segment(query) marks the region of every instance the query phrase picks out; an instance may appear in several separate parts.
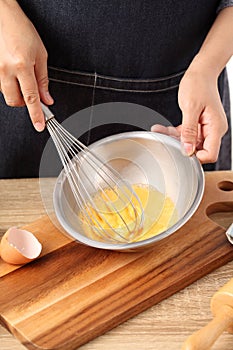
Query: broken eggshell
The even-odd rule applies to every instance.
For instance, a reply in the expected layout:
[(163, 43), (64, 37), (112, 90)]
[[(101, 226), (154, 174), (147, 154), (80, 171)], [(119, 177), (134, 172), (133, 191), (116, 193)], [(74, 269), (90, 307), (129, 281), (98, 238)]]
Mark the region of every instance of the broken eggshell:
[(42, 249), (42, 245), (32, 233), (28, 231), (16, 228), (17, 227), (10, 227), (3, 236), (0, 245), (0, 254), (2, 259), (6, 262), (10, 264), (18, 265), (25, 264), (37, 258), (40, 254)]

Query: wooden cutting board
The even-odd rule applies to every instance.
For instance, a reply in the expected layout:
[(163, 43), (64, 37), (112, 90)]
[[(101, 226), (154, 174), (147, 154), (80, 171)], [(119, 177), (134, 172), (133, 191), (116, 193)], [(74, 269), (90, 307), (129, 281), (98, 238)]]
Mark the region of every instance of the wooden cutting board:
[(36, 235), (43, 245), (43, 253), (38, 260), (24, 266), (15, 266), (9, 265), (0, 260), (0, 322), (29, 349), (54, 349), (65, 350), (74, 349), (126, 320), (187, 286), (196, 280), (233, 259), (233, 248), (225, 236), (225, 229), (209, 219), (208, 215), (214, 218), (215, 212), (233, 213), (233, 172), (228, 172), (215, 172), (206, 174), (206, 186), (203, 199), (196, 213), (183, 227), (171, 236), (159, 242), (149, 250), (132, 253), (124, 253), (99, 250), (81, 245), (62, 234), (51, 222), (47, 215), (25, 227)]

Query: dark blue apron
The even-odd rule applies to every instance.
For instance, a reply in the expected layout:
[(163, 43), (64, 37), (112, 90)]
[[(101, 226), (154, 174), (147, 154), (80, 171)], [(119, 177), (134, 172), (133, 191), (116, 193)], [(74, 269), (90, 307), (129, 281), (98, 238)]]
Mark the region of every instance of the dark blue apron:
[[(108, 102), (127, 102), (139, 104), (156, 110), (174, 125), (180, 124), (182, 116), (177, 100), (179, 82), (192, 59), (199, 49), (215, 18), (219, 1), (211, 1), (199, 0), (193, 3), (187, 0), (179, 1), (134, 0), (130, 2), (122, 0), (97, 0), (93, 1), (77, 0), (58, 1), (36, 0), (20, 0), (19, 3), (38, 31), (46, 47), (49, 57), (50, 91), (56, 102), (52, 108), (58, 120), (62, 121), (76, 112), (92, 105)], [(26, 108), (17, 108), (7, 107), (2, 96), (0, 96), (0, 116), (1, 120), (0, 137), (0, 178), (21, 177), (37, 177), (39, 173), (40, 160), (46, 142), (49, 136), (47, 132), (37, 133), (32, 127)], [(135, 126), (113, 123), (94, 130), (81, 136), (81, 141), (90, 143), (98, 139), (114, 133), (134, 130)], [(231, 169), (231, 146), (230, 131), (223, 139), (218, 161), (214, 164), (205, 165), (205, 170)], [(229, 94), (225, 70), (219, 78), (219, 91), (230, 124)], [(149, 130), (146, 119), (144, 130)]]

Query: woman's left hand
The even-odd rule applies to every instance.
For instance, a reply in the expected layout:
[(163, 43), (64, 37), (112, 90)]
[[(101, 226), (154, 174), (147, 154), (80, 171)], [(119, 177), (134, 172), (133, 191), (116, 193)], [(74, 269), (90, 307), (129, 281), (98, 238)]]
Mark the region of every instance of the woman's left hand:
[(201, 163), (212, 163), (217, 160), (223, 135), (225, 134), (228, 128), (227, 119), (219, 95), (217, 83), (217, 78), (211, 69), (212, 68), (195, 58), (187, 70), (180, 83), (178, 94), (178, 100), (179, 106), (182, 112), (182, 124), (177, 127), (166, 127), (159, 125), (152, 126), (151, 131), (164, 133), (180, 139), (183, 151), (187, 155), (191, 155), (195, 153)]

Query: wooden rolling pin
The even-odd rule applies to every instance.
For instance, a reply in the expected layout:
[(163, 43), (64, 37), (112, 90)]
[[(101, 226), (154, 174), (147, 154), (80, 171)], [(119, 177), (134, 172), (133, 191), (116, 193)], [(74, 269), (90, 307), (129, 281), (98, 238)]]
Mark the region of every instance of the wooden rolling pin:
[(209, 350), (214, 343), (221, 334), (226, 330), (230, 333), (233, 333), (233, 277), (231, 280), (216, 292), (213, 296), (211, 300), (211, 310), (214, 316), (213, 320), (208, 324), (204, 327), (193, 334), (186, 340), (182, 347), (182, 350)]

